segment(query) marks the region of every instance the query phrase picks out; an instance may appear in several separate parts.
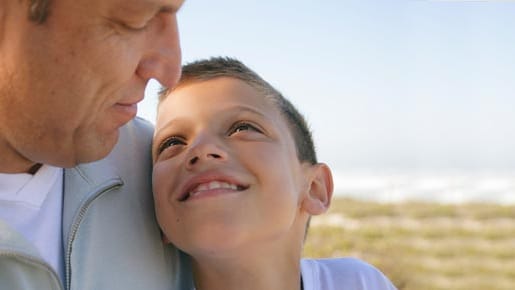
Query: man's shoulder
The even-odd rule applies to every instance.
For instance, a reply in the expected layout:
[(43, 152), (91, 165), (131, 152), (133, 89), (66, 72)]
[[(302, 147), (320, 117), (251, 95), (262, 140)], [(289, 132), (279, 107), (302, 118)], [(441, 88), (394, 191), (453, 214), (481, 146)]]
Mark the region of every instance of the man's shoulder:
[(118, 146), (124, 138), (131, 138), (140, 140), (145, 139), (145, 141), (151, 141), (154, 130), (154, 126), (149, 121), (139, 117), (137, 117), (125, 125), (120, 128), (120, 137), (117, 143)]
[(149, 121), (143, 118), (139, 117), (135, 117), (134, 119), (129, 122), (125, 125), (122, 127), (134, 127), (145, 130), (149, 130), (153, 132), (153, 128), (154, 128), (153, 124)]
[(127, 154), (137, 154), (150, 155), (150, 151), (154, 129), (153, 125), (148, 121), (141, 118), (137, 117), (120, 129), (120, 133), (118, 141), (110, 155), (123, 155), (127, 158)]

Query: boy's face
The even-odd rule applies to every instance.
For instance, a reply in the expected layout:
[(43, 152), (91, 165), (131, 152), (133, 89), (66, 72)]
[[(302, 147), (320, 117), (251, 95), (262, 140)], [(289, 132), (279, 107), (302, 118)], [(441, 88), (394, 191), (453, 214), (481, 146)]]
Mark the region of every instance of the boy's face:
[(223, 77), (207, 81), (190, 83), (179, 87), (160, 104), (153, 147), (154, 170), (153, 175), (153, 186), (158, 220), (167, 238), (180, 248), (191, 254), (215, 252), (221, 254), (240, 245), (248, 251), (253, 242), (259, 245), (263, 242), (298, 235), (302, 237), (307, 216), (301, 209), (302, 200), (309, 188), (308, 173), (312, 166), (300, 163), (296, 155), (295, 145), (288, 126), (276, 107), (252, 87), (237, 79)]

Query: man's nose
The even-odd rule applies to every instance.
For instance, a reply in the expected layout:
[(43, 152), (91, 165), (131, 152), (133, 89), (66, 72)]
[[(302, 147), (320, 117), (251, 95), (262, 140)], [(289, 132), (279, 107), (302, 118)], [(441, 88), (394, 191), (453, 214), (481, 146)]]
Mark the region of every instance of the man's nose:
[(160, 82), (164, 87), (173, 87), (179, 79), (181, 70), (181, 53), (176, 14), (163, 16), (163, 22), (161, 26), (148, 37), (146, 45), (147, 49), (138, 65), (137, 74), (145, 80), (154, 78)]

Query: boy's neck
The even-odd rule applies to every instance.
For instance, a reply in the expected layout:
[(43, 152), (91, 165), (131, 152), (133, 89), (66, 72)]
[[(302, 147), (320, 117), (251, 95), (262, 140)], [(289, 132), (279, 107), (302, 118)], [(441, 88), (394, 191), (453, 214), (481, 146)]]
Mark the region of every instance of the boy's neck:
[(238, 289), (255, 290), (269, 289), (292, 290), (301, 290), (300, 253), (301, 249), (296, 247), (292, 247), (281, 253), (272, 254), (272, 252), (256, 251), (249, 249), (243, 254), (235, 258), (211, 259), (194, 259), (193, 264), (194, 277), (195, 277), (196, 290), (234, 290)]

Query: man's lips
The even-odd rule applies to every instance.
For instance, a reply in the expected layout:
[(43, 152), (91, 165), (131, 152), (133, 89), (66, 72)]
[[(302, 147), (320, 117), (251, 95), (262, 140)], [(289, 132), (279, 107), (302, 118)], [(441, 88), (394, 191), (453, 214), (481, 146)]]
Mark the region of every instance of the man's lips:
[(137, 104), (141, 102), (143, 100), (143, 96), (131, 96), (133, 97), (129, 97), (119, 100), (116, 104), (117, 106), (126, 107), (133, 107), (131, 108), (137, 107)]
[(117, 103), (114, 105), (121, 109), (128, 110), (137, 110), (137, 103)]
[(137, 107), (137, 104), (143, 100), (142, 98), (136, 98), (132, 100), (123, 100), (116, 103), (117, 106), (128, 107)]
[(122, 123), (126, 123), (137, 115), (138, 105), (138, 103), (143, 99), (138, 97), (139, 98), (135, 98), (132, 100), (122, 100), (118, 102), (114, 105), (114, 107), (119, 114), (124, 117), (123, 118)]
[(118, 103), (113, 106), (113, 107), (116, 113), (116, 117), (119, 123), (119, 125), (122, 125), (128, 122), (136, 116), (138, 108), (137, 109), (137, 104), (122, 104)]
[(191, 182), (187, 185), (185, 190), (178, 196), (177, 200), (181, 202), (185, 201), (191, 198), (195, 198), (199, 197), (203, 195), (213, 195), (219, 193), (237, 192), (245, 190), (250, 186), (241, 184), (235, 181), (231, 181), (226, 179), (214, 178), (210, 178), (203, 181), (195, 181)]

